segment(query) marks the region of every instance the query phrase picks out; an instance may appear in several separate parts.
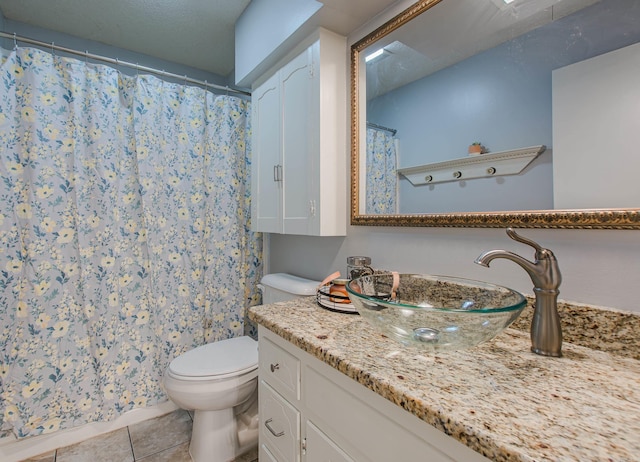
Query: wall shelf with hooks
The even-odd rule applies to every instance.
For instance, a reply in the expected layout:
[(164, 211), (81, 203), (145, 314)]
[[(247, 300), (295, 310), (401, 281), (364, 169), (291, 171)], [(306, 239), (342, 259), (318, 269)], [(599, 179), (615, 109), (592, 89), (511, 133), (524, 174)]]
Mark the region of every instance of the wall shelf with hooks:
[(472, 156), (418, 166), (398, 169), (398, 173), (408, 179), (413, 186), (496, 176), (513, 175), (519, 173), (547, 148), (543, 144), (530, 147), (487, 154)]

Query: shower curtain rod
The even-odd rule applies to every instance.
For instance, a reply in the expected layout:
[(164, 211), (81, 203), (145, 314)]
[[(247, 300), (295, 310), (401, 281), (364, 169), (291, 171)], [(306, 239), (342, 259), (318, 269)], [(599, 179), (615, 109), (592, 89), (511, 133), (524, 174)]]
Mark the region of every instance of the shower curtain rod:
[(376, 124), (375, 123), (367, 122), (367, 126), (369, 127), (378, 129), (390, 132), (393, 136), (395, 136), (397, 132), (397, 130)]
[(57, 45), (53, 42), (49, 43), (10, 33), (0, 31), (0, 37), (14, 40), (14, 43), (17, 47), (17, 41), (47, 48), (51, 50), (61, 51), (67, 53), (78, 56), (82, 56), (88, 59), (105, 62), (118, 66), (122, 66), (134, 69), (138, 71), (155, 74), (160, 76), (178, 79), (185, 82), (213, 89), (250, 96), (251, 93), (244, 91), (191, 78), (184, 75), (180, 75), (136, 64), (131, 63), (114, 58), (107, 57), (90, 53), (87, 51), (83, 52)]

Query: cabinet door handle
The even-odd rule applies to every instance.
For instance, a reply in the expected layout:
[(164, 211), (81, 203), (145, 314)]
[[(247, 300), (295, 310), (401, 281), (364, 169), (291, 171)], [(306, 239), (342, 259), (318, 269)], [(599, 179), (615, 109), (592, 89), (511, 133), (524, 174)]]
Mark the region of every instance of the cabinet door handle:
[(275, 182), (281, 182), (283, 179), (283, 174), (282, 165), (277, 164), (273, 166), (273, 177)]
[(275, 363), (277, 364), (270, 364), (270, 369), (272, 373), (279, 369), (279, 363)]
[(276, 432), (270, 425), (270, 423), (274, 420), (271, 418), (265, 421), (265, 426), (275, 437), (279, 437), (283, 436), (285, 432), (284, 431)]

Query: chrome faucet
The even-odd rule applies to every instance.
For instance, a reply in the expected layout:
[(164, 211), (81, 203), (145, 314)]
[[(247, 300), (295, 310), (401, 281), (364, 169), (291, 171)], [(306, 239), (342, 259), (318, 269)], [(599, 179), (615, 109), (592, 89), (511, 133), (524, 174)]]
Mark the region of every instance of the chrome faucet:
[(547, 356), (558, 357), (562, 356), (561, 350), (562, 344), (562, 331), (557, 306), (558, 288), (562, 280), (557, 260), (551, 250), (543, 248), (535, 242), (518, 235), (512, 228), (506, 228), (507, 235), (514, 240), (532, 246), (535, 250), (535, 261), (532, 262), (514, 253), (504, 250), (493, 250), (484, 252), (474, 262), (488, 268), (490, 262), (496, 258), (505, 258), (518, 264), (528, 273), (534, 284), (534, 291), (536, 299), (534, 313), (531, 328), (532, 351), (537, 354)]

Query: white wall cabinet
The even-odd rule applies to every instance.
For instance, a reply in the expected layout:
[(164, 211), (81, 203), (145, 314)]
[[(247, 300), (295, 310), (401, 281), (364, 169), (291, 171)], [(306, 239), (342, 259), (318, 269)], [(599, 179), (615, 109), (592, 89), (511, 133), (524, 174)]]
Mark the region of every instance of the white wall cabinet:
[(261, 326), (259, 326), (259, 341), (260, 460), (283, 462), (316, 462), (321, 461), (344, 462), (387, 462), (391, 460), (421, 460), (437, 462), (454, 461), (475, 462), (489, 460), (324, 363)]
[(297, 49), (252, 91), (252, 230), (274, 233), (325, 236), (346, 235), (346, 206), (347, 163), (346, 124), (347, 102), (346, 43), (344, 38), (320, 28), (315, 35), (302, 45), (303, 50)]

